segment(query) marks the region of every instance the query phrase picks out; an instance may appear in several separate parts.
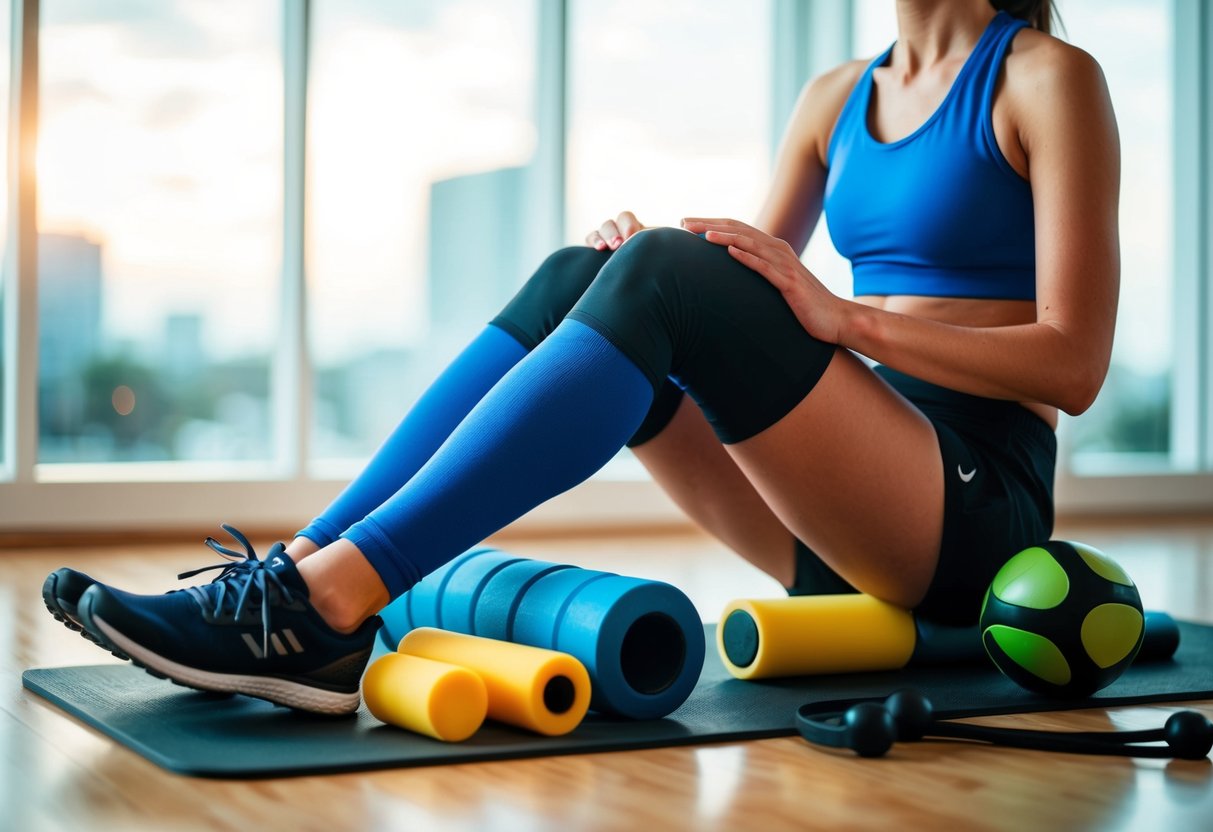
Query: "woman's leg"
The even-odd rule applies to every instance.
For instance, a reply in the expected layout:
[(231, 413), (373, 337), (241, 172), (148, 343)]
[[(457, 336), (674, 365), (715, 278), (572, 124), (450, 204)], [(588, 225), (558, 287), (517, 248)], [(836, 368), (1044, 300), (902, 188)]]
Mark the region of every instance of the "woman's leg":
[[(942, 463), (931, 423), (853, 357), (806, 334), (775, 289), (719, 248), (678, 229), (642, 231), (620, 249), (554, 334), (501, 381), (410, 483), (348, 532), (325, 558), (304, 563), (308, 585), (325, 587), (316, 604), (330, 620), (347, 627), (464, 548), (592, 473), (618, 449), (667, 375), (678, 377), (697, 401), (733, 459), (778, 519), (856, 587), (909, 607), (921, 599), (933, 574), (941, 536), (943, 506)], [(383, 582), (356, 581), (347, 564), (364, 556)]]
[(690, 397), (683, 397), (672, 419), (650, 440), (633, 448), (633, 452), (661, 487), (687, 516), (703, 529), (786, 587), (791, 587), (795, 580), (795, 538), (768, 506), (725, 449), (698, 407)]
[(335, 541), (343, 531), (393, 494), (424, 464), (466, 414), (501, 377), (528, 352), (528, 348), (503, 329), (490, 325), (485, 327), (441, 373), (416, 402), (358, 475), (324, 510), (299, 532), (286, 550), (296, 561)]
[[(380, 592), (354, 595), (343, 575), (346, 567), (323, 557), (332, 546), (300, 562), (300, 571), (310, 587), (323, 586), (323, 594), (312, 594), (318, 610), (339, 627), (353, 627), (369, 607), (401, 594), (438, 566), (546, 500), (578, 484), (607, 462), (639, 427), (655, 396), (650, 379), (604, 337), (583, 324), (566, 319), (533, 351), (504, 376), (459, 425), (439, 450), (399, 491), (344, 533), (340, 543), (353, 544), (367, 559), (383, 583)], [(325, 605), (332, 600), (354, 616), (330, 618)]]
[[(584, 247), (569, 247), (550, 256), (519, 293), (431, 385), (351, 484), (289, 544), (287, 551), (296, 561), (334, 542), (342, 532), (390, 497), (424, 464), (466, 414), (513, 364), (547, 337), (590, 284), (611, 253)], [(663, 489), (694, 522), (787, 587), (795, 580), (795, 539), (768, 508), (718, 440), (696, 405), (667, 379), (645, 420), (628, 444)]]
[[(324, 511), (299, 532), (285, 551), (297, 561), (336, 541), (342, 533), (390, 497), (419, 470), (481, 398), (524, 356), (548, 336), (586, 290), (612, 253), (583, 246), (564, 248), (550, 255), (507, 305), (439, 375), (367, 463), (361, 472)], [(659, 409), (648, 418), (656, 426), (668, 419), (669, 396), (658, 396)], [(656, 430), (642, 427), (642, 435)]]
[(936, 432), (926, 417), (849, 352), (840, 351), (812, 393), (764, 432), (727, 447), (728, 453), (782, 522), (850, 584), (862, 591), (908, 608), (921, 601), (935, 572), (942, 537), (944, 500), (943, 464)]

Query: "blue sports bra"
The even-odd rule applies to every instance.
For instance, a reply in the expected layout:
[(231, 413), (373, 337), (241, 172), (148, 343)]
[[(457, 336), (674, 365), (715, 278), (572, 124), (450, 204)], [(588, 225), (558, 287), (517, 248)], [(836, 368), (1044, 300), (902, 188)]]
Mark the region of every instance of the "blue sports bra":
[(873, 70), (889, 61), (892, 46), (868, 66), (842, 108), (827, 151), (828, 174), (824, 198), (826, 220), (835, 247), (852, 262), (855, 295), (903, 295), (1035, 300), (1035, 250), (1031, 186), (1008, 164), (996, 142), (991, 116), (993, 92), (1003, 57), (1013, 37), (1026, 23), (1000, 11), (989, 23), (938, 109), (913, 134), (886, 144), (874, 140), (868, 126)]

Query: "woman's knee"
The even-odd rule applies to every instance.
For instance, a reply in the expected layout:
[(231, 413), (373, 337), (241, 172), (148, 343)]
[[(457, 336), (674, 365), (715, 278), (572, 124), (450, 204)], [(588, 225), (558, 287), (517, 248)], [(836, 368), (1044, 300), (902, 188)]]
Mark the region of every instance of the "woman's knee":
[(672, 227), (660, 227), (643, 230), (634, 235), (620, 247), (616, 256), (617, 264), (606, 274), (615, 280), (626, 280), (628, 276), (642, 274), (648, 277), (678, 275), (681, 271), (677, 266), (704, 255), (703, 246), (714, 247), (710, 243), (681, 229)]
[(644, 230), (623, 244), (569, 315), (605, 334), (639, 366), (657, 390), (666, 376), (673, 375), (701, 408), (722, 443), (733, 444), (754, 436), (786, 414), (811, 391), (834, 355), (835, 346), (816, 340), (805, 330), (778, 290), (760, 275), (738, 262), (725, 248), (678, 228)]
[(531, 350), (550, 333), (582, 296), (611, 255), (611, 251), (599, 251), (587, 246), (568, 246), (550, 254), (491, 323), (508, 331)]
[(528, 282), (536, 281), (580, 285), (583, 292), (612, 254), (609, 250), (601, 251), (585, 245), (573, 245), (558, 249), (550, 254), (539, 267)]
[[(686, 249), (690, 246), (696, 245), (697, 241), (704, 241), (699, 236), (677, 227), (664, 226), (645, 229), (633, 235), (624, 245), (634, 252), (642, 252), (649, 255), (661, 255)], [(620, 250), (625, 249), (622, 245)]]
[(736, 302), (736, 291), (740, 282), (760, 278), (733, 258), (724, 247), (708, 242), (699, 236), (674, 226), (642, 230), (624, 243), (615, 254), (609, 267), (604, 269), (595, 284), (603, 287), (615, 300), (634, 306), (646, 306), (654, 302), (669, 306), (673, 312), (677, 306), (693, 301), (697, 306), (716, 305), (730, 306)]

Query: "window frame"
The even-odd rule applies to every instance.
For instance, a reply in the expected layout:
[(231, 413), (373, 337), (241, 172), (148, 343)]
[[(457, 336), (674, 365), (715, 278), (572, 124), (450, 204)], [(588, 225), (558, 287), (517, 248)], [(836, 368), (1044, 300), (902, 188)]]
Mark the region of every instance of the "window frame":
[[(313, 466), (310, 457), (311, 364), (307, 336), (305, 252), (307, 72), (311, 0), (281, 0), (285, 113), (283, 245), (280, 296), (282, 319), (272, 369), (271, 404), (274, 451), (271, 463), (133, 463), (50, 465), (37, 463), (37, 250), (35, 154), (39, 85), (39, 0), (11, 0), (12, 28), (9, 169), (9, 235), (2, 276), (4, 284), (5, 450), (0, 467), (0, 532), (144, 528), (198, 528), (222, 521), (274, 529), (300, 524), (339, 492), (346, 482), (327, 466)], [(1213, 271), (1213, 164), (1203, 151), (1213, 140), (1213, 11), (1197, 0), (1173, 0), (1176, 74), (1175, 337), (1197, 349), (1177, 350), (1172, 431), (1176, 452), (1194, 464), (1194, 472), (1145, 475), (1080, 476), (1059, 465), (1056, 488), (1058, 510), (1063, 513), (1182, 512), (1213, 510), (1213, 293), (1208, 284)], [(539, 139), (529, 187), (537, 210), (532, 243), (536, 257), (564, 240), (568, 0), (539, 0), (536, 112)], [(774, 0), (771, 59), (773, 63), (771, 153), (805, 79), (850, 57), (854, 3), (808, 3), (797, 0)], [(653, 482), (625, 466), (607, 472), (529, 513), (517, 526), (528, 529), (678, 522), (683, 515)]]

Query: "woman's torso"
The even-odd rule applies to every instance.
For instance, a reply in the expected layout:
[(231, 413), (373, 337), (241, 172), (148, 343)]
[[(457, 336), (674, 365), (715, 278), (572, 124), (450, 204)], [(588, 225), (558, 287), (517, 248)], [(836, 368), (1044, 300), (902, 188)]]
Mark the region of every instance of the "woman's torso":
[[(870, 101), (858, 88), (851, 95), (868, 104), (866, 113), (855, 113), (856, 117), (864, 118), (867, 134), (874, 143), (896, 151), (898, 144), (934, 125), (943, 107), (949, 103), (949, 96), (968, 59), (967, 55), (942, 62), (928, 75), (922, 74), (909, 86), (901, 86), (890, 66), (874, 66), (869, 80), (866, 74), (867, 63), (855, 65), (855, 84), (871, 83)], [(856, 302), (875, 308), (955, 325), (970, 327), (996, 327), (1036, 323), (1036, 301), (1029, 299), (1004, 299), (893, 294), (864, 294), (855, 296)], [(1006, 74), (1013, 71), (1012, 43), (1018, 32), (1010, 33), (1005, 56), (993, 70), (998, 75), (987, 105), (995, 150), (1001, 157), (996, 164), (1005, 165), (1004, 175), (1020, 177), (1026, 186), (1028, 170), (1027, 157), (1017, 137), (1014, 103), (1004, 91)], [(1055, 427), (1057, 420), (1057, 408), (1037, 402), (1022, 402), (1024, 406)]]

